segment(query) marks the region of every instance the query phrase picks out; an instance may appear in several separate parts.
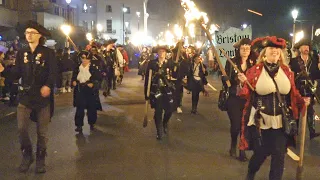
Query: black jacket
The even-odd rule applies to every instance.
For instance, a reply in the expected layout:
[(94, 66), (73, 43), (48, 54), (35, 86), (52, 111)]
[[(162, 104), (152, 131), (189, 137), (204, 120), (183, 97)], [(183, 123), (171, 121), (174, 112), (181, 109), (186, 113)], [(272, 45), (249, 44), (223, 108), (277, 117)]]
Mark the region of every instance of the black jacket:
[(61, 69), (60, 68), (60, 72), (62, 72), (73, 71), (75, 64), (73, 60), (72, 60), (70, 55), (66, 54), (64, 54), (64, 57), (63, 55), (61, 62), (60, 60), (60, 65), (59, 65)]
[[(33, 53), (31, 52), (30, 48), (25, 48), (18, 51), (16, 59), (16, 65), (12, 72), (12, 78), (17, 79), (22, 78), (22, 86), (23, 90), (20, 99), (20, 103), (31, 109), (39, 109), (45, 107), (49, 104), (53, 105), (53, 87), (54, 87), (57, 75), (57, 64), (55, 56), (54, 51), (44, 46), (38, 45)], [(40, 90), (42, 86), (47, 86), (51, 88), (51, 93), (50, 97), (45, 98), (41, 96)]]

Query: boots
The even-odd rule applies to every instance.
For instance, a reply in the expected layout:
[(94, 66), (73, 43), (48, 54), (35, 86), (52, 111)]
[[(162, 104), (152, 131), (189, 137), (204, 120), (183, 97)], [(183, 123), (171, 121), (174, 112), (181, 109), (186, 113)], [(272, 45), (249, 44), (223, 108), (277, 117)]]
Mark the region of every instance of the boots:
[(168, 122), (165, 122), (164, 120), (163, 125), (163, 130), (164, 134), (167, 134), (168, 132)]
[(197, 114), (197, 107), (194, 105), (192, 105), (192, 109), (191, 113), (193, 114)]
[(34, 157), (32, 153), (32, 147), (30, 147), (22, 149), (22, 153), (23, 157), (22, 161), (19, 167), (19, 171), (24, 173), (28, 171), (30, 166), (33, 162), (34, 161)]
[(239, 155), (238, 160), (242, 162), (246, 162), (248, 160), (246, 156), (246, 154), (244, 150), (240, 150), (239, 153)]
[(236, 157), (236, 143), (232, 142), (231, 142), (231, 146), (229, 152), (229, 153), (231, 157)]
[(246, 177), (246, 180), (254, 180), (255, 175), (256, 174), (248, 171), (248, 173)]
[(45, 166), (45, 162), (46, 150), (40, 150), (38, 147), (36, 155), (36, 167), (35, 169), (36, 173), (45, 173), (46, 171)]

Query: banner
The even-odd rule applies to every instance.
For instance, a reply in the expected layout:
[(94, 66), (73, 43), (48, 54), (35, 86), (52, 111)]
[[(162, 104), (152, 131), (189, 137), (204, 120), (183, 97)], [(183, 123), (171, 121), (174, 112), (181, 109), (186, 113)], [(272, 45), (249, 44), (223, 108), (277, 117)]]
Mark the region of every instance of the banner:
[(233, 47), (234, 44), (243, 38), (247, 38), (252, 39), (252, 29), (251, 25), (244, 29), (240, 29), (232, 27), (223, 32), (216, 32), (215, 37), (215, 43), (217, 48), (218, 54), (220, 57), (222, 65), (225, 66), (226, 60), (226, 59), (223, 54), (219, 49), (220, 48), (224, 49), (224, 50), (230, 58), (231, 58), (235, 56), (235, 50)]

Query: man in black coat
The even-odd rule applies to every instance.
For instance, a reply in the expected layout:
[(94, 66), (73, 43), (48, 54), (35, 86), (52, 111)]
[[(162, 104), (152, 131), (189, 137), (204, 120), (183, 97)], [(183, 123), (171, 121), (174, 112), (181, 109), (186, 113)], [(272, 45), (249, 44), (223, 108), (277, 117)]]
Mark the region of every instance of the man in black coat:
[(302, 40), (296, 44), (295, 44), (294, 48), (299, 50), (299, 55), (296, 57), (290, 60), (290, 64), (291, 69), (295, 74), (295, 83), (297, 88), (302, 96), (307, 97), (311, 97), (311, 101), (308, 107), (307, 112), (307, 119), (309, 130), (310, 136), (310, 140), (320, 135), (320, 133), (315, 133), (315, 121), (314, 116), (315, 112), (313, 107), (315, 103), (314, 97), (315, 97), (314, 93), (316, 90), (316, 85), (315, 80), (319, 78), (320, 71), (319, 70), (319, 58), (315, 58), (315, 57), (310, 55), (311, 42), (307, 40)]
[(37, 141), (36, 164), (36, 173), (42, 173), (46, 172), (45, 165), (45, 160), (48, 137), (48, 127), (53, 111), (53, 89), (57, 73), (57, 63), (55, 57), (54, 51), (44, 46), (45, 40), (44, 36), (50, 36), (50, 32), (48, 31), (42, 26), (36, 22), (31, 21), (26, 25), (25, 35), (29, 45), (28, 47), (18, 51), (16, 59), (16, 66), (13, 72), (14, 79), (17, 79), (21, 78), (22, 82), (20, 89), (20, 100), (17, 109), (17, 116), (20, 142), (23, 158), (19, 168), (20, 172), (27, 172), (34, 160), (31, 141), (29, 137), (28, 130), (31, 114), (35, 120), (36, 118), (37, 128)]
[[(172, 115), (173, 101), (174, 85), (170, 81), (170, 72), (172, 72), (173, 68), (170, 64), (165, 58), (166, 56), (166, 52), (168, 52), (168, 48), (165, 46), (158, 46), (153, 51), (158, 53), (158, 58), (149, 62), (146, 71), (144, 90), (145, 94), (145, 99), (150, 100), (151, 108), (155, 108), (154, 117), (155, 123), (157, 131), (157, 139), (160, 140), (162, 139), (162, 135), (163, 131), (166, 135), (168, 128), (168, 123), (171, 116)], [(148, 88), (149, 70), (152, 70), (152, 76), (150, 92), (150, 96), (148, 98), (147, 94)], [(163, 114), (164, 111), (164, 116)]]

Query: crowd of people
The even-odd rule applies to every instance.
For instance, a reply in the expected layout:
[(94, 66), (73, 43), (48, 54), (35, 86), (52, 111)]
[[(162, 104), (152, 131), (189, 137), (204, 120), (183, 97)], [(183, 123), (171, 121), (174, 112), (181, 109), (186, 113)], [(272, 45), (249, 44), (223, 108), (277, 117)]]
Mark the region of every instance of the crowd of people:
[[(225, 67), (226, 73), (221, 76), (224, 92), (224, 99), (219, 99), (219, 104), (223, 106), (222, 110), (226, 111), (230, 120), (230, 135), (231, 139), (229, 152), (230, 156), (234, 157), (243, 162), (248, 161), (245, 150), (253, 150), (253, 155), (250, 159), (248, 169), (247, 180), (253, 180), (255, 175), (267, 157), (272, 156), (269, 180), (282, 180), (286, 147), (293, 144), (296, 135), (294, 123), (301, 113), (307, 112), (307, 118), (310, 140), (320, 136), (315, 130), (314, 105), (318, 98), (316, 92), (317, 85), (316, 80), (320, 78), (320, 60), (318, 54), (310, 52), (312, 47), (309, 41), (303, 39), (295, 45), (297, 56), (292, 58), (285, 53), (287, 48), (285, 39), (270, 36), (251, 40), (247, 38), (242, 39), (234, 45), (237, 54), (232, 59), (228, 60)], [(1, 75), (0, 84), (3, 100), (10, 88), (10, 99), (18, 104), (17, 115), (20, 141), (23, 158), (19, 168), (21, 172), (26, 172), (34, 160), (32, 146), (28, 133), (29, 118), (37, 123), (38, 137), (36, 159), (36, 173), (46, 173), (45, 165), (48, 125), (54, 111), (54, 89), (58, 88), (61, 93), (73, 93), (73, 104), (76, 110), (74, 119), (77, 133), (81, 133), (84, 125), (85, 110), (87, 110), (88, 123), (93, 131), (97, 120), (97, 111), (102, 110), (99, 94), (107, 98), (116, 87), (122, 83), (124, 72), (128, 72), (128, 55), (122, 45), (116, 45), (116, 39), (110, 39), (101, 44), (92, 42), (83, 50), (77, 50), (72, 54), (70, 48), (54, 51), (43, 46), (43, 39), (50, 34), (43, 26), (31, 21), (27, 26), (25, 33), (29, 46), (8, 55), (10, 63), (6, 62), (4, 53), (0, 52), (1, 63), (0, 68)], [(143, 48), (140, 54), (138, 75), (144, 80), (144, 91), (145, 99), (154, 110), (154, 118), (156, 129), (156, 139), (160, 141), (169, 130), (169, 122), (173, 112), (182, 113), (182, 98), (185, 90), (192, 95), (192, 114), (198, 114), (199, 95), (201, 91), (207, 97), (208, 69), (217, 69), (213, 52), (209, 49), (207, 58), (209, 67), (205, 65), (201, 50), (191, 45), (187, 47), (183, 46), (183, 42), (178, 42), (175, 47), (170, 48), (165, 45)], [(16, 97), (19, 93), (18, 102)]]

